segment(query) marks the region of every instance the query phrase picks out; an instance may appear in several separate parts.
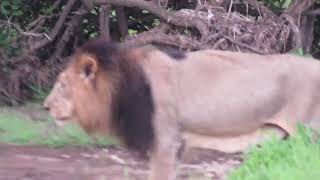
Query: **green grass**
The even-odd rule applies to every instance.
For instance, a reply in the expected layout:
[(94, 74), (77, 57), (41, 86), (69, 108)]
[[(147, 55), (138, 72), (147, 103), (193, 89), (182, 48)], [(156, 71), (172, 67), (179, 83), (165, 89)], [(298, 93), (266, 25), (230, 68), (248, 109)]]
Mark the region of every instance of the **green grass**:
[(275, 138), (263, 144), (260, 148), (255, 146), (246, 156), (245, 163), (230, 173), (229, 178), (231, 180), (306, 180), (310, 179), (313, 180), (320, 179), (320, 145), (319, 140), (312, 140), (312, 133), (309, 129), (299, 126), (299, 133), (295, 136), (284, 141)]
[(116, 138), (96, 136), (95, 137), (87, 135), (76, 123), (69, 123), (62, 127), (57, 127), (52, 119), (46, 118), (48, 120), (38, 121), (34, 121), (28, 118), (23, 114), (16, 111), (6, 110), (0, 110), (0, 143), (5, 143), (27, 145), (25, 144), (40, 145), (45, 145), (51, 147), (60, 147), (68, 145), (71, 146), (97, 146), (104, 147), (117, 144)]

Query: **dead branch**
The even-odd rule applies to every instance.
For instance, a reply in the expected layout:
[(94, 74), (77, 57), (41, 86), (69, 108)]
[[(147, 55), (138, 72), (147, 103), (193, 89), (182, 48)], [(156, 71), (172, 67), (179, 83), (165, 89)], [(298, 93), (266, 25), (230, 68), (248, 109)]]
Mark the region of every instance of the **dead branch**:
[[(83, 17), (84, 13), (75, 13), (69, 22), (68, 21), (67, 27), (64, 32), (60, 39), (56, 45), (57, 48), (56, 49), (47, 62), (52, 65), (54, 65), (56, 61), (54, 60), (62, 58), (61, 57), (61, 55), (64, 51), (67, 43), (70, 39), (74, 33), (76, 26), (77, 28), (80, 24), (82, 19), (82, 15)], [(77, 12), (88, 12), (87, 9), (84, 8), (84, 5), (77, 10)]]
[(255, 53), (261, 54), (264, 55), (268, 54), (268, 52), (263, 51), (251, 46), (241, 42), (239, 42), (227, 36), (224, 36), (224, 38), (228, 40), (234, 44), (240, 46), (249, 50)]
[(39, 49), (45, 46), (56, 38), (57, 35), (63, 26), (64, 23), (67, 17), (67, 16), (71, 10), (76, 1), (77, 0), (69, 0), (66, 5), (63, 12), (61, 14), (53, 29), (51, 31), (47, 36), (48, 37), (44, 37), (41, 41), (37, 43), (32, 47), (31, 48), (28, 53), (31, 53), (38, 49)]
[(247, 0), (248, 4), (257, 9), (264, 17), (273, 18), (275, 17), (275, 14), (267, 7), (263, 4), (261, 3), (263, 2), (259, 2), (256, 0)]

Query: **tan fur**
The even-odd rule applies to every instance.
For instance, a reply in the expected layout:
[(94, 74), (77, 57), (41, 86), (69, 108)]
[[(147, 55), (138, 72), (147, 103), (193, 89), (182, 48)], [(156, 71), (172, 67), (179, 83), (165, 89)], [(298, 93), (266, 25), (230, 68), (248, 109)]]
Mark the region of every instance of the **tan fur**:
[[(151, 153), (151, 171), (149, 179), (156, 180), (175, 179), (175, 172), (174, 168), (177, 152), (182, 138), (186, 140), (187, 147), (203, 147), (233, 152), (246, 149), (249, 145), (256, 144), (266, 137), (263, 128), (269, 125), (275, 129), (281, 129), (281, 136), (285, 133), (290, 135), (294, 134), (297, 121), (312, 125), (320, 123), (312, 123), (320, 117), (320, 99), (317, 95), (320, 89), (320, 63), (312, 59), (306, 59), (290, 55), (275, 55), (263, 56), (245, 53), (236, 53), (221, 51), (207, 50), (188, 53), (185, 60), (175, 61), (164, 53), (151, 47), (145, 47), (133, 50), (127, 56), (137, 60), (133, 63), (139, 64), (145, 72), (152, 87), (152, 93), (155, 104), (155, 111), (153, 120), (155, 131), (155, 143)], [(96, 77), (98, 89), (97, 94), (81, 75), (80, 69), (94, 57), (87, 54), (81, 54), (75, 57), (84, 60), (77, 63), (71, 63), (66, 70), (62, 72), (51, 93), (44, 103), (46, 107), (50, 107), (50, 111), (56, 119), (63, 118), (76, 119), (88, 132), (98, 129), (103, 132), (112, 133), (109, 121), (101, 121), (109, 118), (112, 93), (117, 90), (117, 77), (103, 69), (99, 64), (92, 64), (97, 66)], [(67, 86), (60, 86), (63, 81)]]
[(292, 135), (298, 122), (306, 123), (317, 120), (320, 116), (320, 99), (316, 100), (320, 82), (320, 63), (312, 59), (308, 59), (290, 55), (262, 56), (251, 54), (208, 50), (188, 53), (187, 59), (180, 61), (173, 61), (161, 52), (151, 52), (142, 64), (153, 84), (155, 97), (158, 107), (155, 119), (157, 134), (157, 143), (160, 155), (155, 155), (153, 160), (155, 165), (154, 169), (158, 168), (158, 170), (152, 171), (151, 178), (160, 179), (171, 179), (175, 174), (161, 172), (172, 170), (175, 159), (172, 155), (176, 149), (177, 138), (185, 138), (187, 147), (200, 147), (232, 152), (243, 151), (251, 145), (260, 143), (269, 136), (262, 128), (268, 125), (272, 125), (279, 136), (284, 138), (284, 134)]
[[(109, 125), (107, 121), (105, 121), (110, 113), (108, 108), (104, 108), (111, 105), (111, 93), (115, 90), (107, 83), (113, 81), (108, 79), (109, 77), (104, 70), (98, 69), (96, 73), (98, 92), (94, 91), (92, 86), (89, 83), (87, 79), (84, 79), (81, 69), (86, 65), (88, 59), (94, 58), (89, 55), (81, 54), (80, 57), (74, 57), (81, 60), (77, 63), (71, 63), (65, 71), (60, 74), (50, 94), (44, 102), (44, 107), (50, 107), (50, 112), (57, 121), (70, 120), (68, 119), (77, 120), (82, 127), (88, 132), (96, 132), (106, 134), (112, 133)], [(64, 86), (60, 86), (63, 82)]]

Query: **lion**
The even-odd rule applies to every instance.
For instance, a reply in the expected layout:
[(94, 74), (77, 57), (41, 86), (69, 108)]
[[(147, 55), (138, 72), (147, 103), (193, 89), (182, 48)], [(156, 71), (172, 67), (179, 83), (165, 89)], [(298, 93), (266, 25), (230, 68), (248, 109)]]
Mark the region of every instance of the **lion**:
[(308, 124), (317, 120), (320, 116), (320, 63), (314, 59), (285, 54), (269, 55), (263, 55), (215, 50), (202, 50), (191, 52), (173, 52), (163, 50), (151, 45), (132, 47), (106, 41), (99, 38), (87, 42), (76, 50), (67, 66), (60, 74), (51, 92), (44, 102), (44, 106), (57, 122), (64, 122), (68, 120), (75, 120), (89, 133), (99, 133), (118, 136), (128, 149), (139, 152), (143, 155), (150, 155), (150, 180), (170, 180), (176, 178), (175, 163), (178, 158), (177, 152), (184, 142), (184, 146), (203, 146), (207, 148), (221, 148), (229, 137), (232, 145), (226, 148), (230, 151), (248, 147), (245, 142), (256, 143), (257, 139), (251, 137), (262, 137), (260, 132), (267, 128), (276, 129), (281, 134), (281, 138), (293, 135), (296, 131), (297, 122)]

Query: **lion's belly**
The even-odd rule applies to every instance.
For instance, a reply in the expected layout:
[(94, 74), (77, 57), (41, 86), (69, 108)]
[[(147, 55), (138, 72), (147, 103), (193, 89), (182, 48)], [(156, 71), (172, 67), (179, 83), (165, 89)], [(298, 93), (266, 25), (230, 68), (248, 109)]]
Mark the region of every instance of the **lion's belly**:
[(238, 71), (237, 70), (219, 74), (215, 77), (210, 76), (205, 72), (197, 71), (189, 72), (180, 76), (179, 85), (177, 91), (178, 97), (178, 114), (183, 130), (189, 131), (202, 134), (213, 135), (230, 135), (247, 133), (260, 127), (279, 112), (286, 102), (281, 84), (276, 75), (270, 75), (266, 73)]

